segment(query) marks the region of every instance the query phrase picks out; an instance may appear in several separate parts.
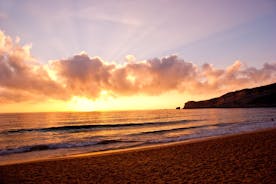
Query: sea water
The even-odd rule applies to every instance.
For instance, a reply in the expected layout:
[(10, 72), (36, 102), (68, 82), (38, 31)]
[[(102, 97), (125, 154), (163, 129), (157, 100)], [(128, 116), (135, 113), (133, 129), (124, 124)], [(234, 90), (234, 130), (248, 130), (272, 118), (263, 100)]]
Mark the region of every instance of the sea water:
[(66, 112), (44, 113), (4, 113), (0, 114), (0, 165), (43, 159), (53, 158), (85, 153), (99, 152), (104, 151), (159, 144), (171, 142), (186, 141), (209, 137), (239, 133), (276, 127), (276, 108), (228, 108), (226, 109), (196, 109), (174, 110), (157, 110), (135, 111), (95, 112)]

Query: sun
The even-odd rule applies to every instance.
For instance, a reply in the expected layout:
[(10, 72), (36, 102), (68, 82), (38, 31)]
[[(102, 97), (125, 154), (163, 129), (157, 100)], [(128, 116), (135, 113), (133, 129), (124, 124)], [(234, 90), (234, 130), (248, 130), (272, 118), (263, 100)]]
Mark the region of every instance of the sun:
[(89, 111), (93, 111), (95, 107), (94, 106), (93, 101), (87, 98), (83, 97), (74, 96), (69, 102), (68, 104), (68, 108), (73, 111), (82, 111), (86, 112)]
[(103, 89), (100, 93), (101, 96), (105, 96), (108, 95), (108, 91), (104, 90)]

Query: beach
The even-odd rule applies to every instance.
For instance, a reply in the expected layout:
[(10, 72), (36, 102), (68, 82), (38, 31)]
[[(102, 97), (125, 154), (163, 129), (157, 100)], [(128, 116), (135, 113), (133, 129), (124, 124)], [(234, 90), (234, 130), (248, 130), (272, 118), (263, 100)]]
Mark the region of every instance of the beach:
[(144, 148), (110, 152), (99, 154), (95, 154), (70, 157), (16, 164), (0, 166), (0, 183), (220, 183), (224, 182), (229, 183), (275, 183), (276, 179), (275, 170), (276, 172), (276, 128), (265, 130), (239, 134), (188, 142), (168, 144)]

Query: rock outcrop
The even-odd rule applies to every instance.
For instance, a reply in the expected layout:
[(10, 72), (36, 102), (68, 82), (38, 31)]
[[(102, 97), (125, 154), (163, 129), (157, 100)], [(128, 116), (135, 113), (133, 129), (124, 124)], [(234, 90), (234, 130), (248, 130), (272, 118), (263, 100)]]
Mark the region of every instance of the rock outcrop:
[(239, 108), (260, 107), (276, 107), (276, 83), (268, 85), (249, 89), (245, 89), (233, 92), (228, 93), (220, 97), (207, 100), (203, 101), (190, 101), (186, 103), (185, 102), (184, 109), (201, 108)]

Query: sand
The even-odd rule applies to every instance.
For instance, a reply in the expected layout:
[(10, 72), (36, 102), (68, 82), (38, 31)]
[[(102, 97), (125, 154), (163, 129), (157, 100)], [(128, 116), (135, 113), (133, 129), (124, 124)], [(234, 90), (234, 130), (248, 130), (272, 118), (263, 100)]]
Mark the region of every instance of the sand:
[(267, 184), (272, 183), (276, 183), (276, 129), (256, 132), (203, 140), (189, 143), (182, 143), (159, 146), (148, 148), (94, 155), (82, 156), (61, 159), (38, 161), (34, 162), (0, 166), (0, 183), (263, 183)]

